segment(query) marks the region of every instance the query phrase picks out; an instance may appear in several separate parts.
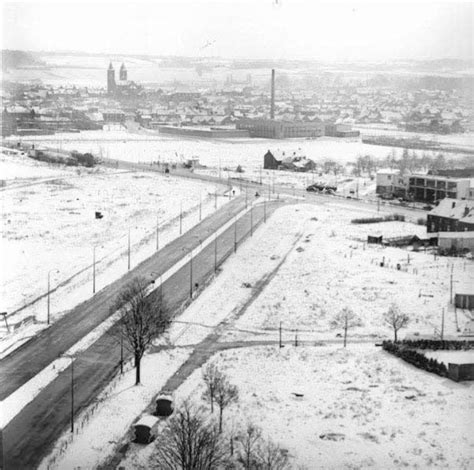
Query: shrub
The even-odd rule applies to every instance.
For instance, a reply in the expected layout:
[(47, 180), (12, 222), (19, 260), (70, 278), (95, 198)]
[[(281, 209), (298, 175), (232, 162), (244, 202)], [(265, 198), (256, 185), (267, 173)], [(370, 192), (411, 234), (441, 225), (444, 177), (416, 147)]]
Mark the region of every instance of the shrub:
[(426, 226), (427, 221), (425, 220), (427, 219), (422, 218), (418, 218), (417, 220), (417, 224), (422, 226)]

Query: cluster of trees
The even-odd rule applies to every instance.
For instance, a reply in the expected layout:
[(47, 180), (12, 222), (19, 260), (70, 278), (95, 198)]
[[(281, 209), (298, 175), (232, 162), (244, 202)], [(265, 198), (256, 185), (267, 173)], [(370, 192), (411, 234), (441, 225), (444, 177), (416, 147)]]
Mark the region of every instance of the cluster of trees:
[[(203, 397), (211, 405), (211, 416), (204, 408), (194, 405), (187, 401), (174, 414), (157, 440), (156, 450), (151, 460), (151, 467), (166, 470), (211, 470), (218, 469), (235, 470), (239, 469), (250, 470), (290, 470), (288, 452), (270, 439), (265, 439), (260, 428), (250, 422), (241, 430), (232, 426), (224, 433), (223, 424), (223, 410), (238, 400), (238, 388), (229, 381), (225, 373), (214, 363), (208, 363), (203, 369), (203, 379), (206, 387)], [(218, 419), (213, 418), (215, 404), (219, 409)]]
[[(335, 315), (330, 324), (332, 328), (339, 328), (343, 330), (344, 334), (344, 347), (346, 347), (347, 341), (348, 330), (355, 327), (363, 326), (362, 319), (349, 308), (345, 307), (340, 312)], [(404, 314), (396, 304), (393, 302), (383, 316), (384, 323), (392, 329), (394, 333), (394, 342), (397, 343), (399, 330), (406, 327), (410, 321), (408, 315)]]

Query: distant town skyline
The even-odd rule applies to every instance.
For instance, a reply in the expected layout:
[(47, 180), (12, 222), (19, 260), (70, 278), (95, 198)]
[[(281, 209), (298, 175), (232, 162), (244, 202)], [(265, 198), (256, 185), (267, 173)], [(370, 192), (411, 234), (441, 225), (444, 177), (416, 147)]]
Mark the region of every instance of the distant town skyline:
[(37, 51), (74, 51), (88, 53), (206, 57), (215, 56), (233, 58), (281, 60), (298, 59), (337, 61), (359, 61), (422, 60), (449, 58), (472, 60), (473, 27), (473, 3), (391, 2), (368, 3), (352, 2), (337, 2), (327, 3), (305, 0), (245, 0), (221, 2), (179, 0), (161, 1), (145, 2), (81, 2), (63, 3), (37, 2), (33, 3), (13, 2), (4, 3), (2, 9), (2, 23), (3, 27), (2, 48)]

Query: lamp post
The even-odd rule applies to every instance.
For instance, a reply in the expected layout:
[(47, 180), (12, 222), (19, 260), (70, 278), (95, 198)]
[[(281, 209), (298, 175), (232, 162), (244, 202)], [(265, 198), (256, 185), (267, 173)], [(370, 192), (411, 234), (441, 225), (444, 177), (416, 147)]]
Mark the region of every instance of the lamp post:
[(193, 294), (193, 251), (191, 248), (190, 255), (190, 297), (192, 300)]
[(71, 360), (71, 400), (70, 417), (71, 433), (75, 432), (74, 431), (74, 360), (74, 356), (63, 354), (62, 356)]
[(47, 323), (49, 326), (50, 322), (50, 278), (51, 272), (59, 272), (59, 270), (57, 269), (52, 269), (48, 271), (47, 288)]
[(199, 210), (199, 221), (203, 220), (202, 219), (202, 194), (200, 193)]
[(253, 233), (253, 204), (251, 204), (250, 215), (250, 234), (252, 237)]
[(217, 236), (215, 232), (214, 234), (214, 274), (218, 273), (217, 272)]
[(156, 227), (156, 251), (160, 250), (159, 249), (159, 216), (157, 216)]
[(128, 233), (128, 270), (130, 270), (131, 264), (131, 230), (129, 226)]

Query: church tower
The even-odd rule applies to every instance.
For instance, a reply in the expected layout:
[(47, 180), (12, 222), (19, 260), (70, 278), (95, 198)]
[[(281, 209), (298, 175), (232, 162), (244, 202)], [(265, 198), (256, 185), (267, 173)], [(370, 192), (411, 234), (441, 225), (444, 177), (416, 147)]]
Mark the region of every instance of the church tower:
[(127, 81), (127, 70), (124, 64), (123, 62), (120, 68), (119, 77), (120, 81)]
[(108, 94), (112, 94), (115, 93), (116, 88), (115, 77), (115, 71), (111, 62), (110, 61), (109, 67), (107, 71), (107, 90)]

